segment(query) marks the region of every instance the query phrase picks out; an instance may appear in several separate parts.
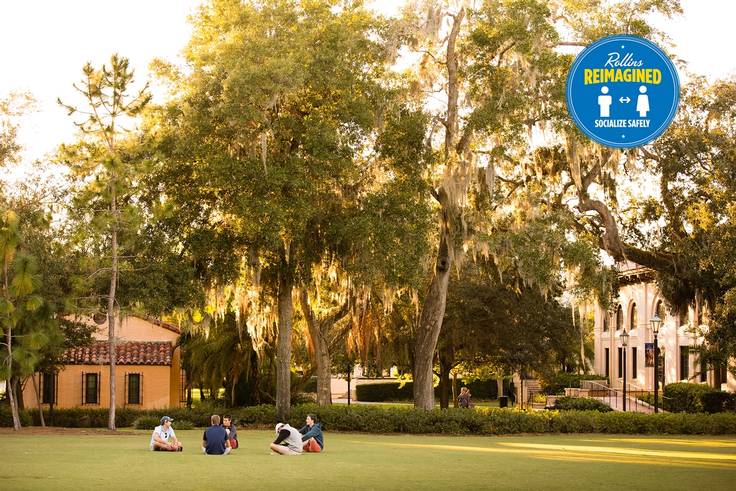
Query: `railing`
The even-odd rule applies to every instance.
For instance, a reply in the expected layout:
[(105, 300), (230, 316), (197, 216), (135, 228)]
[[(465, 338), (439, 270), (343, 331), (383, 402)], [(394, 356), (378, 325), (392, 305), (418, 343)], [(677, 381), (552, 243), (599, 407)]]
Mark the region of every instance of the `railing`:
[[(594, 397), (602, 400), (613, 408), (622, 410), (624, 397), (623, 391), (619, 389), (609, 387), (601, 383), (593, 381), (580, 381), (586, 383), (584, 388), (577, 389), (573, 388), (566, 390), (571, 396)], [(648, 412), (639, 410), (645, 408), (652, 409), (652, 406), (645, 402), (638, 399), (638, 395), (647, 392), (635, 384), (628, 384), (631, 388), (635, 387), (641, 390), (632, 390), (630, 389), (626, 391), (626, 401), (627, 411), (638, 412)]]

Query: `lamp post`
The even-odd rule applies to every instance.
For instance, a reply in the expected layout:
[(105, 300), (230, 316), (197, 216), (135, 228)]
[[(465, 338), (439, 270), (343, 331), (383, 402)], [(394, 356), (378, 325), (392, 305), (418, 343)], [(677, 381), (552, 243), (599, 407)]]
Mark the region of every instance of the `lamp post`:
[(623, 411), (626, 412), (626, 358), (626, 354), (629, 337), (629, 335), (625, 329), (624, 329), (620, 336), (621, 344), (622, 346), (623, 360)]
[(659, 361), (658, 338), (658, 333), (662, 323), (662, 318), (661, 320), (656, 312), (650, 321), (654, 337), (654, 412), (658, 414), (658, 365)]

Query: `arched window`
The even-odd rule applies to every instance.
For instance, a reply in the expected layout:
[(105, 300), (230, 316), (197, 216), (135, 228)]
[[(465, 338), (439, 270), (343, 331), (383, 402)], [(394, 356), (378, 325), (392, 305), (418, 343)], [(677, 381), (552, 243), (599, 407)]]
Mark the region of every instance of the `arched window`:
[(603, 332), (608, 332), (609, 330), (609, 319), (610, 313), (606, 311), (603, 316), (603, 327), (602, 325)]
[(637, 307), (635, 303), (632, 303), (630, 310), (629, 325), (629, 331), (635, 330), (637, 328), (638, 322)]
[(623, 325), (623, 310), (621, 305), (620, 304), (617, 308), (616, 315), (616, 329), (617, 331), (622, 329)]

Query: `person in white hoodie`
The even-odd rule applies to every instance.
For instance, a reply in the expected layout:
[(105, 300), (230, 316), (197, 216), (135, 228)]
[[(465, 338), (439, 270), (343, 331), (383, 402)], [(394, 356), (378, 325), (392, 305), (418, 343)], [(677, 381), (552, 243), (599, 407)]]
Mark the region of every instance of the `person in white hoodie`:
[(281, 455), (297, 455), (301, 454), (303, 450), (302, 445), (302, 436), (296, 428), (284, 423), (278, 423), (275, 428), (277, 435), (276, 440), (270, 444), (270, 449), (274, 452)]

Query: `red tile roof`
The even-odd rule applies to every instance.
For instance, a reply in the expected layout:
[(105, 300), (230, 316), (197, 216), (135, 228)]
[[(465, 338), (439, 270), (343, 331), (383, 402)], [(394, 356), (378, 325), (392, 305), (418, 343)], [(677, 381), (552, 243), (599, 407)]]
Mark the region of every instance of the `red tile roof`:
[(156, 325), (173, 332), (179, 334), (182, 332), (178, 326), (168, 323), (157, 318), (151, 316), (139, 315), (134, 315), (134, 316), (152, 323), (152, 324)]
[[(173, 346), (168, 342), (121, 342), (116, 345), (116, 363), (120, 365), (171, 365)], [(69, 365), (91, 365), (109, 364), (109, 356), (108, 343), (104, 341), (97, 341), (89, 346), (68, 348), (62, 356), (62, 363)]]

